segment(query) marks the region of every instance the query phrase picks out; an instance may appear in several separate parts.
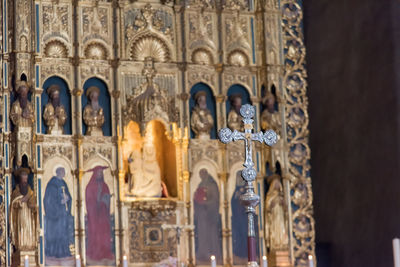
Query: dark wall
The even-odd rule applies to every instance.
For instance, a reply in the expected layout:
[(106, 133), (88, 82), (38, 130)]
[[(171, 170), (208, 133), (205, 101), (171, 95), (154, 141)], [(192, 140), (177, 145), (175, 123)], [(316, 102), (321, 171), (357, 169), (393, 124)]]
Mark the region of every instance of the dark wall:
[(399, 1), (393, 0), (304, 0), (304, 22), (307, 53), (308, 86), (310, 123), (310, 142), (312, 154), (311, 158), (316, 229), (317, 254), (319, 267), (364, 267), (388, 267), (393, 265), (391, 241), (393, 237), (400, 236), (400, 158), (399, 153), (400, 123), (399, 98), (400, 56), (399, 28), (400, 22)]

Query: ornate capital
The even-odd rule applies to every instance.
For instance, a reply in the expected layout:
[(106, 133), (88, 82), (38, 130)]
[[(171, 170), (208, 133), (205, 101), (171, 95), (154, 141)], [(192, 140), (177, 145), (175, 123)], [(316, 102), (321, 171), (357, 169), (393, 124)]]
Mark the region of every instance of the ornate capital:
[(80, 97), (83, 93), (83, 89), (75, 88), (72, 92), (74, 96), (76, 96)]
[(121, 91), (119, 90), (115, 90), (111, 92), (113, 93), (112, 94), (113, 98), (117, 99), (118, 98), (120, 97)]
[(225, 95), (217, 95), (215, 98), (217, 103), (222, 103), (226, 101), (227, 100), (227, 96)]

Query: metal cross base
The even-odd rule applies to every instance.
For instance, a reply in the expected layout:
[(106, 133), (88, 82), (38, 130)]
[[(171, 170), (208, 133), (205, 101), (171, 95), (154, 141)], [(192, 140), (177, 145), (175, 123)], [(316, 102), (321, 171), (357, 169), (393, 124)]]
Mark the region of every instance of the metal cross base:
[(252, 158), (252, 141), (257, 141), (261, 143), (265, 143), (269, 146), (274, 145), (277, 141), (277, 134), (272, 130), (268, 130), (265, 132), (252, 133), (253, 127), (253, 118), (255, 114), (255, 107), (251, 105), (247, 104), (241, 107), (240, 113), (243, 118), (245, 132), (240, 132), (236, 130), (232, 131), (228, 128), (221, 129), (218, 134), (220, 139), (223, 143), (227, 144), (233, 141), (244, 140), (245, 144), (245, 161), (243, 165), (245, 168), (243, 169), (241, 174), (246, 183), (245, 192), (240, 198), (241, 203), (246, 209), (248, 220), (248, 266), (254, 267), (258, 266), (256, 255), (256, 239), (254, 223), (255, 207), (260, 203), (260, 198), (254, 191), (253, 182), (257, 175)]

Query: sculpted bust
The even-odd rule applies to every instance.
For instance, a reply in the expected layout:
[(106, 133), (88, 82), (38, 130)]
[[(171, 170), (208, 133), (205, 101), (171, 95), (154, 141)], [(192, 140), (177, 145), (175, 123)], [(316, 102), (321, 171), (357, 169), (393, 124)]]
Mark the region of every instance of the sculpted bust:
[(87, 127), (86, 135), (93, 136), (103, 136), (102, 126), (103, 126), (105, 120), (103, 108), (100, 106), (99, 101), (100, 90), (97, 86), (92, 86), (87, 89), (86, 93), (89, 103), (85, 106), (83, 114), (83, 120)]
[(194, 97), (196, 102), (196, 106), (192, 109), (191, 123), (191, 127), (194, 133), (196, 138), (205, 139), (210, 139), (210, 132), (213, 127), (214, 120), (210, 111), (207, 107), (206, 96), (206, 91), (198, 91)]
[(32, 103), (28, 99), (29, 87), (26, 81), (20, 81), (17, 85), (17, 92), (18, 96), (16, 101), (12, 105), (10, 113), (10, 117), (14, 125), (18, 127), (32, 127), (34, 120), (34, 109)]
[(230, 97), (231, 108), (229, 113), (228, 116), (228, 126), (233, 132), (233, 130), (244, 131), (244, 126), (241, 115), (240, 114), (240, 110), (242, 103), (242, 95), (240, 94), (232, 94)]
[(264, 130), (271, 129), (278, 133), (279, 135), (281, 127), (281, 122), (279, 117), (279, 113), (275, 108), (276, 99), (274, 95), (268, 91), (266, 95), (263, 99), (263, 103), (265, 108), (261, 115), (261, 128)]
[(44, 109), (43, 118), (47, 127), (48, 127), (47, 132), (48, 134), (52, 134), (59, 135), (63, 134), (63, 127), (66, 121), (67, 117), (66, 111), (60, 100), (60, 87), (57, 85), (52, 85), (46, 90), (49, 96), (49, 100)]

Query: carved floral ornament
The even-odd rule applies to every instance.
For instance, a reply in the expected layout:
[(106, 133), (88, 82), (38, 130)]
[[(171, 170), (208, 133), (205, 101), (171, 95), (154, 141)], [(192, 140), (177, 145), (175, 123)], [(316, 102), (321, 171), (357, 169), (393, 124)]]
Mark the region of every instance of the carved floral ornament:
[[(173, 36), (173, 21), (172, 14), (168, 11), (161, 8), (155, 9), (149, 3), (140, 9), (136, 8), (127, 10), (124, 15), (125, 23), (125, 38), (129, 47), (132, 59), (136, 59), (136, 52), (143, 52), (144, 47), (150, 46), (143, 57), (152, 56), (157, 59), (157, 54), (163, 50), (166, 55), (164, 62), (168, 60), (170, 52), (166, 43), (172, 43), (174, 39)], [(164, 38), (169, 41), (162, 40)]]

